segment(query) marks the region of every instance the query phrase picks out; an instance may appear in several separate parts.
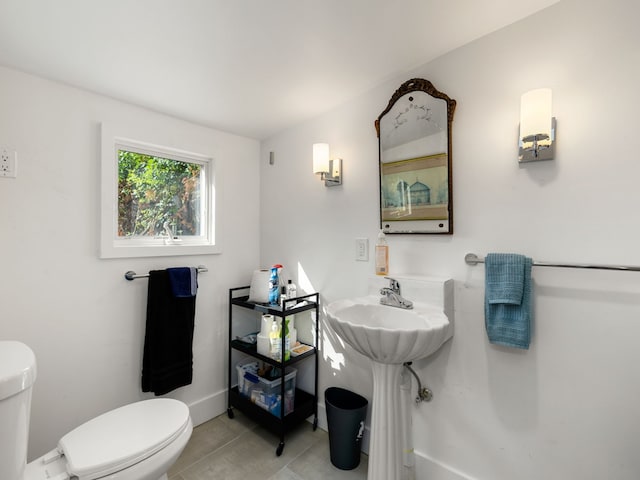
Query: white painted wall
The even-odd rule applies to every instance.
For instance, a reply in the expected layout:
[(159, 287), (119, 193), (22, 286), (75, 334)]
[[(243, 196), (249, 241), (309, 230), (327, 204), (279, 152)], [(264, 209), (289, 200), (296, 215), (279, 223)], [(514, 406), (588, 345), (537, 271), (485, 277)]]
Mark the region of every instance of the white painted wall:
[[(483, 326), (483, 268), (464, 265), (465, 252), (516, 251), (546, 261), (640, 264), (635, 248), (640, 229), (634, 220), (640, 197), (636, 184), (640, 171), (635, 146), (640, 77), (636, 3), (632, 0), (563, 0), (558, 5), (394, 79), (335, 111), (283, 133), (263, 143), (219, 132), (0, 67), (0, 144), (19, 151), (18, 179), (0, 179), (0, 337), (22, 340), (33, 348), (40, 364), (32, 411), (30, 459), (43, 453), (66, 431), (103, 411), (145, 397), (139, 387), (146, 290), (145, 280), (126, 282), (122, 273), (185, 264), (205, 264), (210, 272), (201, 276), (196, 324), (194, 385), (171, 394), (189, 403), (200, 421), (223, 412), (226, 364), (226, 288), (248, 282), (254, 267), (281, 261), (301, 286), (320, 291), (325, 302), (364, 292), (374, 264), (354, 261), (356, 237), (368, 237), (373, 248), (378, 226), (377, 144), (373, 122), (399, 84), (413, 76), (425, 77), (457, 101), (453, 142), (455, 232), (453, 236), (391, 236), (391, 271), (450, 276), (456, 283), (455, 337), (436, 356), (413, 365), (436, 394), (433, 403), (413, 408), (418, 478), (499, 480), (544, 478), (637, 479), (640, 469), (635, 443), (640, 427), (640, 370), (636, 367), (640, 324), (640, 276), (629, 273), (534, 268), (536, 326), (531, 349), (525, 353), (488, 345)], [(150, 259), (99, 260), (99, 122), (119, 120), (147, 126), (177, 148), (200, 151), (217, 157), (223, 182), (224, 254), (215, 256)], [(557, 159), (553, 162), (518, 166), (516, 139), (520, 93), (541, 86), (553, 87), (558, 130)], [(346, 386), (370, 398), (372, 388), (369, 362), (343, 346), (331, 331), (323, 328), (321, 391), (328, 385)], [(344, 186), (327, 189), (311, 173), (311, 144), (328, 140), (334, 156), (344, 157)], [(268, 166), (269, 151), (275, 152), (275, 165)]]
[[(84, 421), (109, 409), (150, 396), (139, 391), (146, 304), (147, 281), (143, 279), (127, 282), (122, 275), (130, 269), (142, 274), (151, 269), (185, 265), (205, 265), (210, 270), (199, 277), (194, 345), (194, 383), (168, 395), (186, 401), (197, 424), (225, 411), (226, 366), (227, 288), (248, 282), (259, 258), (259, 168), (259, 142), (216, 131), (0, 67), (0, 144), (18, 151), (18, 179), (0, 179), (0, 338), (21, 340), (34, 349), (38, 363), (38, 376), (33, 396), (29, 458), (33, 458), (54, 447), (59, 437)], [(98, 259), (100, 206), (100, 122), (122, 125), (174, 148), (204, 153), (215, 158), (221, 196), (222, 255), (102, 260)]]
[[(414, 365), (436, 396), (432, 403), (413, 408), (418, 479), (532, 480), (537, 479), (638, 479), (640, 462), (636, 447), (640, 426), (640, 370), (637, 365), (640, 330), (640, 273), (533, 268), (535, 323), (531, 349), (522, 352), (488, 344), (483, 319), (484, 268), (464, 265), (464, 253), (517, 252), (545, 261), (639, 264), (637, 210), (640, 205), (637, 110), (640, 103), (640, 33), (635, 24), (639, 10), (635, 0), (563, 0), (557, 5), (398, 77), (336, 110), (265, 141), (261, 152), (261, 263), (281, 262), (299, 276), (298, 281), (320, 291), (324, 302), (365, 293), (367, 276), (373, 273), (373, 262), (355, 262), (355, 237), (368, 237), (373, 248), (378, 226), (377, 142), (373, 123), (399, 84), (416, 75), (427, 79), (458, 102), (453, 131), (454, 236), (390, 236), (390, 271), (448, 276), (455, 280), (455, 337), (438, 354)], [(520, 94), (543, 85), (553, 89), (558, 139), (556, 161), (519, 166), (516, 160)], [(366, 360), (342, 344), (326, 326), (323, 332), (321, 390), (330, 385), (345, 386), (371, 399), (371, 373)], [(311, 172), (311, 144), (329, 141), (333, 157), (343, 157), (344, 185), (326, 189)], [(268, 166), (269, 151), (275, 152), (275, 165)]]

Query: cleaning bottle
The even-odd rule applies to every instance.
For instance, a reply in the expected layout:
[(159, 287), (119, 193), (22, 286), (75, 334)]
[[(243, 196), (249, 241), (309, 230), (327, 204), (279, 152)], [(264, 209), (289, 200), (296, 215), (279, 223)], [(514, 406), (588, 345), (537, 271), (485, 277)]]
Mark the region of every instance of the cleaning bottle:
[[(285, 325), (285, 330), (284, 332), (286, 336), (285, 353), (285, 360), (288, 360), (290, 356), (290, 349), (295, 346), (297, 339), (297, 332), (294, 326), (294, 315), (289, 315), (284, 317)], [(295, 284), (289, 278), (284, 294), (285, 298), (290, 300), (297, 298), (297, 289)], [(293, 302), (290, 302), (287, 306), (289, 308), (294, 308)], [(283, 308), (285, 311), (287, 308)]]
[(279, 270), (283, 266), (279, 264), (275, 264), (271, 269), (270, 277), (269, 282), (269, 304), (276, 306), (280, 304), (280, 291)]
[(382, 230), (378, 235), (377, 241), (375, 247), (375, 273), (378, 275), (389, 275), (389, 247), (386, 241), (386, 236)]
[(288, 299), (292, 299), (297, 297), (297, 288), (295, 284), (293, 283), (291, 279), (289, 279), (286, 288), (286, 294)]
[(272, 323), (271, 330), (269, 335), (270, 341), (270, 356), (276, 360), (280, 360), (281, 356), (281, 344), (280, 329), (277, 323), (274, 318)]

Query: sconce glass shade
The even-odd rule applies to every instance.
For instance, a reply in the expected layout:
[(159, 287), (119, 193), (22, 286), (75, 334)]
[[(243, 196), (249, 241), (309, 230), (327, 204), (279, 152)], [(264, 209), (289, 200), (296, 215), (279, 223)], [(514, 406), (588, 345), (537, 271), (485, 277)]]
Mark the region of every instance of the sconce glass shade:
[(314, 174), (321, 174), (330, 172), (329, 160), (329, 144), (325, 143), (314, 143), (313, 146), (313, 170)]
[(519, 145), (519, 162), (526, 162), (553, 159), (554, 153), (555, 129), (555, 120), (552, 116), (552, 91), (547, 87), (530, 91), (522, 95), (521, 101)]
[(552, 102), (552, 93), (551, 89), (545, 88), (530, 91), (522, 95), (521, 102), (521, 130), (523, 137), (533, 135), (545, 134), (550, 137), (552, 112), (551, 114)]

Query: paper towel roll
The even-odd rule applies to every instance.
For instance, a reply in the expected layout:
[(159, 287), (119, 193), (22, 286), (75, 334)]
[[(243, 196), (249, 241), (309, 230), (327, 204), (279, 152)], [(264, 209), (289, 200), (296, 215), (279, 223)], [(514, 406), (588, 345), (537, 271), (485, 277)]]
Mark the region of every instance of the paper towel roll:
[(270, 270), (256, 270), (253, 272), (249, 294), (249, 301), (260, 303), (268, 303), (269, 299), (269, 290)]
[(268, 337), (270, 332), (272, 328), (272, 324), (274, 320), (274, 316), (270, 314), (265, 314), (262, 316), (261, 329), (260, 334), (264, 336)]

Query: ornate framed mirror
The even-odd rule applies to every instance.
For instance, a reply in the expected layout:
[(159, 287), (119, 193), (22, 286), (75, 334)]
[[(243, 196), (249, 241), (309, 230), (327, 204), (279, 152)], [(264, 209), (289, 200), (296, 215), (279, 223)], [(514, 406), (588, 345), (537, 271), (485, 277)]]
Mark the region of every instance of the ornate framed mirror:
[(379, 142), (380, 218), (381, 228), (385, 233), (422, 234), (453, 234), (452, 175), (452, 121), (457, 102), (436, 89), (427, 79), (414, 78), (402, 84), (390, 99), (388, 105), (375, 122)]

